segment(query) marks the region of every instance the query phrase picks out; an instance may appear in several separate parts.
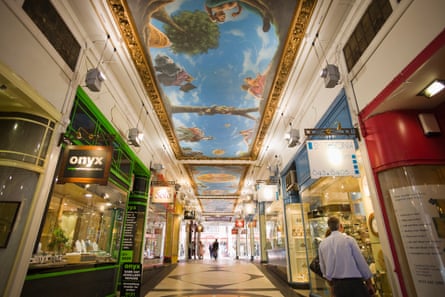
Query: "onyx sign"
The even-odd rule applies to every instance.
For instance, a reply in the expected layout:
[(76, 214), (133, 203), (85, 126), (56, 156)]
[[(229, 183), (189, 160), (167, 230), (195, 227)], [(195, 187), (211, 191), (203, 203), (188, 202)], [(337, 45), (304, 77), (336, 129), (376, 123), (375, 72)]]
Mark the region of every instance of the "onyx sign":
[(65, 147), (61, 167), (58, 178), (58, 183), (65, 183), (69, 182), (76, 183), (94, 183), (103, 185), (107, 184), (111, 164), (112, 150), (112, 146), (82, 146), (70, 145)]

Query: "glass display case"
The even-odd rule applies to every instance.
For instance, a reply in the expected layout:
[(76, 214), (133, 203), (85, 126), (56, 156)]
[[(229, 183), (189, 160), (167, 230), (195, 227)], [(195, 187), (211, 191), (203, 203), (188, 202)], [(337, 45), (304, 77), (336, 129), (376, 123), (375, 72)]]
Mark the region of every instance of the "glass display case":
[(308, 204), (293, 203), (286, 205), (287, 232), (289, 257), (289, 271), (290, 273), (289, 278), (292, 283), (298, 284), (300, 288), (308, 287), (309, 279), (307, 257), (307, 249), (309, 248), (306, 243), (304, 229), (305, 224), (307, 221)]
[(113, 186), (87, 185), (82, 186), (71, 183), (65, 184), (56, 184), (53, 191), (42, 228), (36, 253), (31, 259), (30, 268), (49, 266), (58, 264), (103, 263), (117, 261), (119, 255), (126, 201), (126, 193)]

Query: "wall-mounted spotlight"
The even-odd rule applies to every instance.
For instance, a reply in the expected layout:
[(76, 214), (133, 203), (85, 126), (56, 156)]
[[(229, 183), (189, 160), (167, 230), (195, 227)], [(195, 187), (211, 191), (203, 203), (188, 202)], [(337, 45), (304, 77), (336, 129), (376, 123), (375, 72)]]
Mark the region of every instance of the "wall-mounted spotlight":
[(429, 84), (420, 92), (419, 92), (418, 96), (425, 96), (426, 98), (430, 98), (434, 96), (440, 92), (445, 88), (445, 80), (438, 80), (436, 79)]
[(137, 128), (131, 128), (130, 130), (129, 128), (128, 139), (128, 143), (136, 147), (138, 147), (141, 145), (143, 137), (143, 133)]
[(300, 135), (299, 134), (299, 130), (291, 127), (289, 127), (289, 129), (285, 134), (285, 139), (288, 143), (288, 147), (294, 147), (298, 144), (299, 144)]
[(106, 79), (103, 73), (97, 68), (93, 68), (89, 70), (88, 70), (85, 81), (87, 86), (91, 91), (95, 92), (99, 92), (101, 88), (102, 82)]
[[(139, 127), (139, 123), (141, 119), (141, 115), (143, 110), (145, 110), (146, 114), (148, 114), (144, 104), (142, 101), (142, 106), (140, 111), (139, 114), (137, 123), (136, 127), (132, 128), (130, 128), (128, 133), (127, 142), (131, 145), (138, 147), (141, 145), (143, 138), (143, 132), (137, 127)], [(142, 124), (142, 130), (144, 126), (144, 121)]]
[[(159, 163), (150, 163), (150, 170), (153, 171), (159, 171), (165, 168), (163, 164)], [(180, 186), (178, 183), (177, 185), (180, 187)], [(176, 188), (176, 185), (175, 186)]]
[(340, 79), (340, 75), (339, 70), (337, 66), (332, 64), (327, 64), (327, 66), (321, 71), (320, 75), (323, 79), (324, 77), (325, 87), (327, 88), (331, 88), (335, 87), (338, 83)]

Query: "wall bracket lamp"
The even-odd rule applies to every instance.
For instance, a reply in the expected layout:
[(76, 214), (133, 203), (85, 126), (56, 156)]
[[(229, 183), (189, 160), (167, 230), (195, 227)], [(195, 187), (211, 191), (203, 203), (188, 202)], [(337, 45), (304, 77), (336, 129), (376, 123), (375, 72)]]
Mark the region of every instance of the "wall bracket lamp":
[(91, 91), (95, 92), (99, 92), (101, 89), (102, 82), (106, 79), (103, 73), (96, 67), (91, 69), (87, 71), (86, 80), (85, 78), (86, 85)]
[(334, 88), (338, 83), (340, 79), (340, 75), (339, 70), (337, 66), (333, 64), (327, 64), (327, 65), (321, 72), (320, 76), (325, 79), (324, 80), (326, 89), (327, 88)]
[(285, 140), (287, 140), (289, 148), (294, 147), (299, 144), (300, 137), (298, 129), (293, 129), (295, 128), (290, 127), (288, 131), (285, 134)]
[(130, 130), (129, 128), (128, 139), (128, 143), (136, 147), (138, 147), (141, 145), (143, 137), (143, 133), (137, 128), (131, 128)]

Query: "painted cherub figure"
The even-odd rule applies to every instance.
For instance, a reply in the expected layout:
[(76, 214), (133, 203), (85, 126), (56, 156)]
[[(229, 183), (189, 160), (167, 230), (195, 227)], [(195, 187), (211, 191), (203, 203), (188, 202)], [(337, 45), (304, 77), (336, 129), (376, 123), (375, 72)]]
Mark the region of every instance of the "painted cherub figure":
[(254, 78), (249, 76), (249, 77), (244, 78), (244, 83), (241, 87), (242, 89), (246, 91), (257, 99), (263, 99), (263, 95), (265, 86), (266, 76), (262, 74), (256, 74), (258, 75)]
[(237, 1), (219, 0), (205, 0), (205, 10), (213, 22), (223, 23), (228, 19), (226, 14), (230, 11), (234, 11), (230, 14), (232, 18), (237, 18), (242, 13), (243, 9), (249, 10), (261, 16), (263, 21), (263, 32), (269, 32), (271, 25), (273, 19), (268, 6), (261, 0), (241, 0)]

